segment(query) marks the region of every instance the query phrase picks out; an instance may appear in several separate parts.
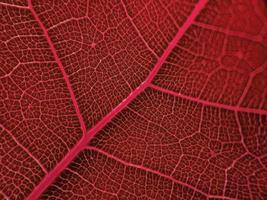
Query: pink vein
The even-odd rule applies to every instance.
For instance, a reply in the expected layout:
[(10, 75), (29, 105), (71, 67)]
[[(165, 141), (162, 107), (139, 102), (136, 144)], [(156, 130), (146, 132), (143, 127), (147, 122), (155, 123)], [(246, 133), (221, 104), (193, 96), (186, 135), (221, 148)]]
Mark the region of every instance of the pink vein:
[(29, 7), (27, 6), (25, 6), (13, 4), (8, 3), (0, 2), (0, 5), (8, 6), (17, 8), (22, 9), (29, 9)]
[(232, 36), (241, 38), (257, 42), (261, 42), (262, 41), (262, 37), (258, 35), (255, 36), (253, 35), (248, 34), (244, 32), (241, 32), (229, 30), (229, 28), (226, 30), (223, 28), (207, 24), (202, 23), (200, 22), (196, 22), (195, 25), (197, 25), (202, 28), (205, 29), (206, 29), (222, 33), (227, 35), (228, 36)]
[(95, 147), (87, 147), (86, 149), (98, 152), (99, 153), (126, 166), (133, 167), (139, 169), (143, 171), (149, 172), (153, 174), (160, 175), (158, 176), (163, 177), (173, 182), (191, 189), (209, 198), (222, 198), (222, 196), (216, 195), (210, 195), (189, 184), (180, 181), (176, 179), (171, 176), (167, 175), (155, 170), (139, 165), (131, 163), (128, 162), (120, 159), (107, 152)]
[[(70, 163), (77, 155), (81, 151), (85, 148), (91, 139), (109, 122), (121, 111), (141, 93), (147, 88), (159, 70), (161, 66), (169, 55), (175, 46), (191, 25), (194, 21), (196, 17), (205, 6), (208, 0), (200, 0), (196, 5), (194, 9), (191, 14), (183, 25), (179, 30), (173, 39), (165, 50), (162, 56), (158, 60), (153, 69), (149, 74), (145, 81), (138, 87), (125, 99), (90, 130), (83, 137), (67, 154), (57, 165), (54, 169), (49, 172), (44, 178), (34, 189), (27, 199), (30, 200), (37, 199), (43, 192), (60, 174)], [(42, 29), (49, 44), (57, 62), (61, 69), (70, 91), (72, 100), (76, 110), (78, 113), (79, 119), (84, 130), (85, 126), (78, 108), (78, 104), (77, 103), (69, 81), (67, 76), (65, 72), (50, 38), (49, 37), (47, 31), (34, 10), (32, 6), (31, 2), (29, 2), (30, 8), (35, 18)]]
[(149, 87), (162, 92), (165, 93), (178, 97), (189, 100), (195, 102), (205, 105), (220, 108), (230, 110), (238, 112), (244, 112), (260, 114), (266, 115), (267, 113), (267, 111), (266, 110), (262, 110), (250, 108), (241, 107), (237, 106), (233, 106), (209, 101), (203, 100), (199, 98), (189, 96), (169, 90), (153, 84), (149, 84), (151, 85)]
[(44, 25), (41, 21), (39, 17), (33, 8), (31, 0), (28, 0), (28, 2), (29, 8), (38, 24), (42, 30), (45, 37), (49, 45), (51, 51), (55, 59), (55, 60), (59, 67), (67, 86), (67, 88), (70, 94), (72, 102), (75, 108), (76, 113), (78, 117), (81, 128), (84, 134), (85, 132), (86, 134), (86, 127), (83, 118), (79, 109), (78, 104), (75, 97), (74, 92), (71, 85), (70, 81), (67, 74), (64, 69), (63, 65), (57, 54), (56, 50), (52, 42)]

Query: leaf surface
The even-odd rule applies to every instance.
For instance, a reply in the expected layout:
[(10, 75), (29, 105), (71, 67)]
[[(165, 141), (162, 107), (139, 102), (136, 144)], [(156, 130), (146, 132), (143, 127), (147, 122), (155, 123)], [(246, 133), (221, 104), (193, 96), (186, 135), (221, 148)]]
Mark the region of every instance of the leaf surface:
[(128, 1), (122, 0), (71, 1), (33, 0), (0, 0), (0, 154), (0, 199), (172, 199), (267, 199), (267, 193), (267, 8), (264, 0), (228, 0), (224, 1), (192, 0), (179, 1), (175, 0)]

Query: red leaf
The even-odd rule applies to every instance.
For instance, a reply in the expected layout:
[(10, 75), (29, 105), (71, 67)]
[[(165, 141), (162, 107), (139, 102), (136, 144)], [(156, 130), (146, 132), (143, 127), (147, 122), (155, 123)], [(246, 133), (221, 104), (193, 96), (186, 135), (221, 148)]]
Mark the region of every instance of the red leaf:
[(53, 0), (0, 0), (0, 186), (0, 199), (158, 199), (267, 199), (267, 10), (264, 0), (227, 0), (223, 1), (193, 0), (138, 0), (132, 1), (120, 0), (77, 0), (73, 1)]

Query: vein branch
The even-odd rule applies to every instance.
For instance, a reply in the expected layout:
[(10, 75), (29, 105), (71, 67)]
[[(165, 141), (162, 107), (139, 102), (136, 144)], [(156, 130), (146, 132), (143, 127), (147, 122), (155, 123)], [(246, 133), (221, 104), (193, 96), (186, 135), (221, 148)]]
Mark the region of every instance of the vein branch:
[(171, 176), (167, 175), (155, 170), (139, 165), (127, 162), (127, 161), (122, 160), (107, 152), (95, 147), (88, 147), (85, 149), (97, 152), (122, 164), (128, 167), (133, 167), (149, 173), (155, 174), (168, 180), (172, 181), (172, 182), (183, 186), (189, 188), (194, 191), (199, 193), (209, 198), (222, 198), (222, 196), (216, 195), (210, 195), (189, 184), (186, 183), (178, 180)]
[(164, 93), (169, 94), (173, 96), (179, 97), (183, 99), (185, 99), (205, 105), (223, 109), (230, 110), (238, 112), (244, 112), (251, 113), (262, 114), (266, 115), (267, 113), (267, 111), (265, 110), (256, 109), (237, 106), (223, 104), (215, 102), (213, 102), (205, 100), (195, 97), (188, 96), (183, 94), (172, 91), (161, 87), (153, 84), (149, 84), (151, 85), (149, 87), (153, 89)]
[(86, 127), (81, 113), (77, 102), (70, 82), (69, 77), (66, 72), (60, 59), (56, 51), (56, 49), (50, 37), (46, 28), (42, 22), (41, 21), (38, 15), (35, 11), (32, 5), (32, 1), (30, 0), (28, 0), (28, 2), (29, 8), (34, 18), (43, 32), (44, 36), (47, 41), (51, 51), (53, 55), (55, 60), (59, 67), (64, 79), (71, 98), (71, 100), (74, 106), (76, 114), (79, 120), (80, 125), (83, 132), (84, 134), (86, 131)]

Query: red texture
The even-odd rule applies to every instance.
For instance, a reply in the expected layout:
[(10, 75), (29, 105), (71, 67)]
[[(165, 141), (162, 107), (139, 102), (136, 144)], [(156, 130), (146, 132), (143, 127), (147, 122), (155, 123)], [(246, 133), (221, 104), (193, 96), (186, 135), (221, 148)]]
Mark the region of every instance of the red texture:
[(267, 13), (266, 3), (262, 0), (180, 0), (133, 0), (86, 0), (65, 1), (61, 0), (0, 0), (0, 199), (127, 199), (131, 200), (144, 199), (182, 199), (267, 199)]

